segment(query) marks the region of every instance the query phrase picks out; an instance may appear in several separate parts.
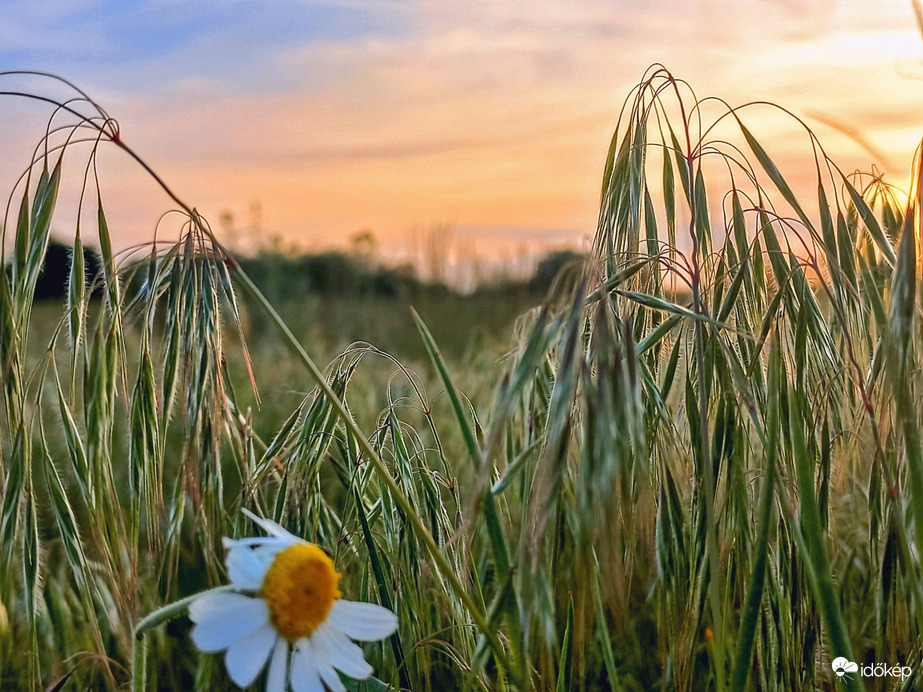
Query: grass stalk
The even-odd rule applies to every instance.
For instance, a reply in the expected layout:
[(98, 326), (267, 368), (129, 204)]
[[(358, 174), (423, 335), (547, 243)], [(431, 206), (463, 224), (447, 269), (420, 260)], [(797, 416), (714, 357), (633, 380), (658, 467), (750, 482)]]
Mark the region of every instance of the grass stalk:
[(244, 289), (261, 307), (267, 315), (287, 346), (307, 370), (315, 383), (343, 423), (356, 440), (363, 454), (373, 466), (380, 481), (386, 486), (412, 526), (414, 533), (423, 544), (441, 574), (450, 584), (454, 593), (463, 603), (486, 640), (499, 665), (512, 677), (515, 684), (521, 688), (524, 682), (517, 674), (495, 631), (489, 626), (486, 617), (459, 578), (445, 554), (437, 544), (410, 502), (341, 400), (332, 389), (323, 374), (298, 341), (274, 308), (238, 264), (232, 263), (234, 274)]

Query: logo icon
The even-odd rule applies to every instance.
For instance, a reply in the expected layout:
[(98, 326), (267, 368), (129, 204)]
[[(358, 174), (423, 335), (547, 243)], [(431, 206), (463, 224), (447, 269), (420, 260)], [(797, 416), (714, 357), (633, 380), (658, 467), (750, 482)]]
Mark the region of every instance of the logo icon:
[(842, 677), (849, 673), (854, 673), (859, 671), (859, 667), (857, 663), (848, 660), (844, 657), (838, 657), (833, 660), (831, 664), (832, 670), (838, 677)]

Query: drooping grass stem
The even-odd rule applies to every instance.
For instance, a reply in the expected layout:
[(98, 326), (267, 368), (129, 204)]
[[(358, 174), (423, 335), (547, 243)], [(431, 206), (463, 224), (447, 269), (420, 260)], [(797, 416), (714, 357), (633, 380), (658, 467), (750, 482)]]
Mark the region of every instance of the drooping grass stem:
[(111, 140), (138, 163), (153, 178), (169, 197), (188, 214), (193, 224), (210, 238), (225, 254), (225, 260), (244, 289), (259, 305), (267, 315), (289, 349), (308, 371), (312, 379), (334, 409), (345, 426), (354, 436), (362, 451), (374, 468), (381, 482), (387, 486), (395, 501), (406, 516), (416, 535), (423, 544), (442, 575), (447, 579), (456, 595), (465, 606), (474, 622), (485, 637), (498, 663), (511, 677), (516, 685), (521, 687), (524, 683), (520, 673), (516, 671), (499, 639), (488, 623), (487, 618), (462, 583), (445, 554), (439, 547), (415, 510), (413, 506), (353, 418), (342, 401), (332, 389), (321, 371), (301, 345), (275, 309), (238, 263), (230, 255), (201, 221), (198, 213), (179, 198), (166, 183), (132, 148), (116, 137)]

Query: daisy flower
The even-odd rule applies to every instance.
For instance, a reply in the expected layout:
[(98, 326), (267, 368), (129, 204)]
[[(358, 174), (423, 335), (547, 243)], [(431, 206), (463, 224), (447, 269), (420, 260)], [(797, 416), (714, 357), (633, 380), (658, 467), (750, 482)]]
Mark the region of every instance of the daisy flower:
[(224, 652), (228, 675), (240, 688), (251, 685), (269, 661), (266, 692), (285, 692), (289, 684), (294, 692), (324, 692), (325, 687), (333, 692), (346, 692), (336, 670), (359, 681), (372, 675), (372, 667), (365, 661), (362, 649), (351, 640), (374, 641), (389, 637), (397, 629), (397, 618), (391, 611), (374, 604), (342, 600), (338, 585), (340, 576), (331, 559), (320, 547), (296, 537), (274, 522), (243, 511), (270, 535), (236, 540), (224, 539), (230, 581), (241, 592), (221, 591), (205, 592), (189, 606), (189, 616), (194, 625), (190, 635), (197, 648), (204, 653)]

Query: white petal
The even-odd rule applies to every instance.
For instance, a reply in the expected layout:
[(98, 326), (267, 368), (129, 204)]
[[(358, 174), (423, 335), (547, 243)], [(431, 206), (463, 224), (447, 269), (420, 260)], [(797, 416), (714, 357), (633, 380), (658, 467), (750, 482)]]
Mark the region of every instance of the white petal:
[(264, 667), (278, 636), (276, 632), (268, 623), (234, 642), (228, 649), (225, 655), (225, 662), (230, 677), (239, 686), (243, 688), (250, 686)]
[[(329, 662), (318, 656), (317, 667), (319, 675), (331, 692), (346, 692), (346, 688), (336, 672)], [(314, 651), (317, 651), (316, 646)]]
[(315, 660), (315, 653), (309, 639), (301, 639), (295, 643), (291, 659), (291, 671), (290, 682), (294, 692), (324, 692), (324, 686), (320, 679)]
[(266, 687), (266, 692), (285, 692), (287, 678), (289, 646), (287, 641), (281, 637), (277, 637), (267, 676)]
[(264, 547), (254, 549), (245, 545), (230, 544), (226, 562), (230, 580), (238, 588), (255, 591), (260, 591), (265, 576), (278, 550), (268, 550)]
[(398, 623), (397, 617), (388, 609), (371, 603), (355, 602), (339, 599), (333, 604), (326, 622), (332, 625), (338, 630), (352, 639), (360, 641), (374, 641), (386, 638), (396, 631)]
[(302, 542), (301, 540), (283, 528), (275, 522), (258, 516), (244, 508), (242, 512), (272, 536), (291, 539), (297, 542)]
[(189, 617), (195, 624), (190, 635), (195, 645), (200, 651), (211, 653), (226, 649), (234, 642), (247, 635), (268, 622), (269, 614), (266, 602), (243, 595), (226, 592), (207, 592), (194, 601), (189, 608)]
[(311, 635), (311, 641), (320, 658), (326, 659), (332, 666), (349, 677), (358, 680), (367, 679), (373, 672), (372, 666), (365, 661), (362, 649), (351, 641), (343, 634), (328, 623), (325, 623)]

